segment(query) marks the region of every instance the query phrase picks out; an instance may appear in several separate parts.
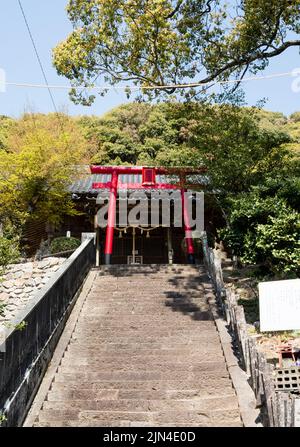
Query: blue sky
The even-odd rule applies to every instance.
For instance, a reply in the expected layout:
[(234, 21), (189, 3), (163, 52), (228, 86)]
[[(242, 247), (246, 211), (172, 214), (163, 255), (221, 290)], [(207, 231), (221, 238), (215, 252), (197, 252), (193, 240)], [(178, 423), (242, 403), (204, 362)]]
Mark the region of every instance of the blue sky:
[[(19, 8), (17, 0), (0, 0), (2, 4), (0, 16), (0, 68), (5, 70), (7, 82), (28, 83), (44, 83), (40, 69)], [(68, 84), (67, 80), (57, 75), (51, 61), (51, 49), (71, 31), (71, 25), (64, 10), (68, 0), (22, 0), (23, 6), (50, 84), (58, 85), (64, 85)], [(268, 98), (265, 108), (269, 110), (278, 111), (288, 115), (295, 111), (300, 110), (300, 92), (293, 92), (291, 86), (293, 80), (291, 76), (281, 78), (249, 82), (244, 84), (247, 101), (251, 106), (264, 97)], [(8, 86), (5, 93), (0, 93), (0, 114), (18, 116), (25, 111), (44, 112), (52, 112), (53, 108), (47, 90), (24, 88)], [(111, 91), (103, 98), (98, 96), (95, 103), (92, 107), (86, 107), (75, 105), (69, 100), (67, 91), (60, 91), (54, 90), (53, 94), (58, 108), (71, 114), (93, 114), (100, 115), (112, 108), (127, 101), (125, 93), (118, 91)], [(296, 68), (300, 67), (300, 57), (298, 48), (292, 48), (271, 61), (269, 67), (258, 76), (291, 71)]]

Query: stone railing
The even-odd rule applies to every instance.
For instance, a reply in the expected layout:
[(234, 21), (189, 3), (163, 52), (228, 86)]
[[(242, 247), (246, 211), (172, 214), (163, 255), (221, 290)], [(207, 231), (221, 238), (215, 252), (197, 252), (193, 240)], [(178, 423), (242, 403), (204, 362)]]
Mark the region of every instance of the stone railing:
[(207, 241), (206, 233), (204, 232), (202, 238), (204, 263), (214, 286), (217, 302), (220, 309), (227, 322), (230, 331), (238, 348), (240, 356), (239, 360), (241, 365), (246, 372), (249, 378), (249, 382), (255, 394), (257, 405), (261, 410), (261, 415), (263, 426), (280, 427), (290, 427), (295, 426), (295, 399), (293, 394), (285, 392), (281, 392), (275, 391), (273, 375), (274, 366), (266, 362), (265, 356), (258, 350), (254, 339), (248, 334), (246, 321), (243, 307), (238, 304), (238, 298), (235, 292), (229, 288), (225, 288), (222, 272), (221, 261), (215, 257), (213, 249), (209, 248)]
[(95, 247), (93, 238), (84, 242), (64, 263), (61, 267), (52, 277), (44, 288), (39, 292), (25, 309), (10, 324), (11, 329), (7, 329), (0, 346), (0, 420), (3, 426), (21, 426), (43, 377), (68, 317), (76, 301), (83, 283), (90, 269), (95, 264)]

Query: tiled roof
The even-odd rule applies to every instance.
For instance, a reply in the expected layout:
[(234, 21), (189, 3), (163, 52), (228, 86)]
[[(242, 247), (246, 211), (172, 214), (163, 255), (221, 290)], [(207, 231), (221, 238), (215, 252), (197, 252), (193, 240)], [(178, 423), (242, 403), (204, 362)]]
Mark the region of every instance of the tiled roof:
[[(97, 195), (100, 189), (93, 189), (92, 186), (93, 183), (106, 183), (111, 181), (111, 174), (89, 174), (73, 182), (69, 189), (71, 193), (78, 194), (88, 194), (88, 193)], [(119, 184), (142, 184), (142, 175), (138, 174), (119, 174)], [(174, 175), (170, 176), (166, 175), (162, 175), (156, 174), (156, 183), (166, 184), (170, 184), (178, 182), (178, 177)], [(187, 176), (187, 180), (189, 183), (197, 185), (202, 184), (207, 184), (208, 180), (206, 176), (197, 174)]]
[(107, 174), (90, 174), (73, 182), (69, 189), (71, 193), (80, 194), (88, 194), (86, 193), (96, 194), (100, 190), (96, 189), (92, 189), (92, 185), (94, 182), (105, 183), (109, 182), (111, 179), (111, 175)]

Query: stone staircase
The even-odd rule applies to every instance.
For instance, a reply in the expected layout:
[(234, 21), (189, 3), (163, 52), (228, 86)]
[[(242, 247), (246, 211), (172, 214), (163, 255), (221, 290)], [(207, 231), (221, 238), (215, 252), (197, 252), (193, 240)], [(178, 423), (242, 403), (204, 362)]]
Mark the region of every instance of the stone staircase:
[(83, 304), (78, 320), (40, 411), (33, 426), (111, 426), (242, 426), (237, 398), (228, 373), (218, 334), (207, 303), (207, 294), (212, 290), (203, 269), (195, 266), (181, 265), (169, 266), (146, 265), (142, 266), (113, 266), (100, 268), (89, 293)]

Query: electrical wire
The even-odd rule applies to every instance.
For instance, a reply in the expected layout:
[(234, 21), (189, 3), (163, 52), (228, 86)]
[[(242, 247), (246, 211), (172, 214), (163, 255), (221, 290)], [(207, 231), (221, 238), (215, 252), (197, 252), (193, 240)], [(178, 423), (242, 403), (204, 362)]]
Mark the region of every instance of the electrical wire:
[[(184, 88), (188, 88), (199, 87), (211, 84), (218, 85), (223, 85), (235, 83), (247, 82), (263, 80), (276, 78), (290, 76), (294, 76), (297, 74), (294, 70), (290, 72), (276, 73), (270, 75), (249, 77), (247, 78), (218, 81), (205, 82), (181, 84), (154, 85), (140, 86), (109, 86), (105, 85), (101, 86), (83, 86), (61, 85), (49, 85), (45, 80), (46, 84), (23, 83), (11, 82), (6, 82), (7, 86), (23, 87), (28, 88), (47, 88), (52, 98), (53, 98), (51, 91), (51, 89), (66, 90), (74, 89), (77, 90), (100, 90), (98, 91), (107, 90), (128, 90), (129, 87), (132, 91), (139, 90), (146, 90)], [(298, 73), (300, 76), (300, 68)]]
[[(57, 107), (56, 106), (54, 98), (52, 94), (51, 89), (48, 83), (47, 77), (38, 51), (29, 24), (24, 10), (22, 5), (21, 0), (18, 0), (18, 3), (29, 35), (34, 49), (35, 54), (37, 58), (45, 83), (44, 88), (47, 88), (54, 109), (57, 115), (59, 116)], [(9, 85), (8, 83), (5, 84)]]

